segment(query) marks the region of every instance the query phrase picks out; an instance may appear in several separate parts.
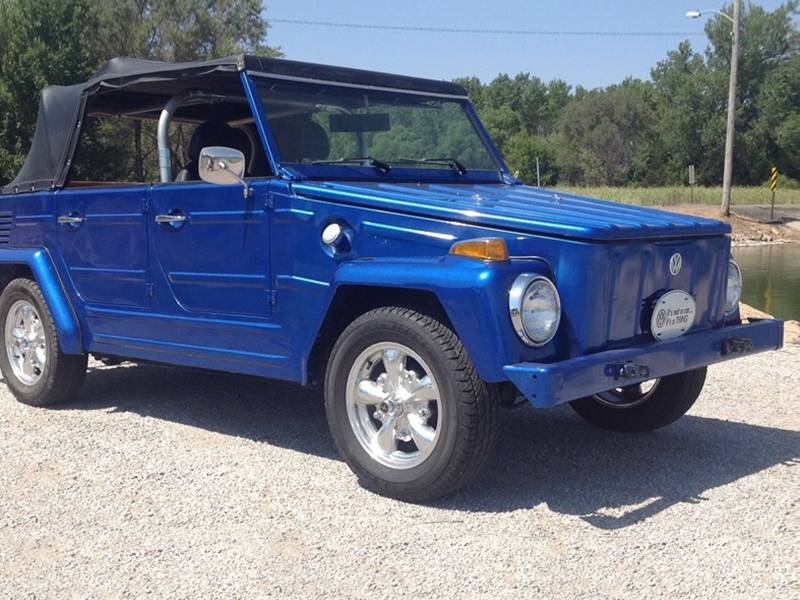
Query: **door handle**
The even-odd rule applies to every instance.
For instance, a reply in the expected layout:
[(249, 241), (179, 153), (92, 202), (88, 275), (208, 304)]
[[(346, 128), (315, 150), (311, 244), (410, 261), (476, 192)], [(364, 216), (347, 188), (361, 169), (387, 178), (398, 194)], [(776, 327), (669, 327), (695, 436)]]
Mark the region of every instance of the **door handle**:
[(84, 217), (76, 215), (72, 213), (69, 215), (57, 217), (57, 222), (62, 225), (76, 227), (83, 223)]
[(155, 222), (161, 224), (176, 224), (183, 223), (186, 219), (186, 215), (178, 214), (161, 214), (155, 216)]

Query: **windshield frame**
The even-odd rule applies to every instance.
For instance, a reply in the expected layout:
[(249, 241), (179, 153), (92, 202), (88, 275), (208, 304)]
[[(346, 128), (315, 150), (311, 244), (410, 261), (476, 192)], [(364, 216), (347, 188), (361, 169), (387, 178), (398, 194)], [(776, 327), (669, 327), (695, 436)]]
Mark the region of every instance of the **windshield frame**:
[[(511, 183), (515, 181), (502, 156), (494, 144), (467, 97), (371, 86), (280, 76), (256, 72), (242, 73), (245, 83), (268, 156), (279, 176), (299, 180), (337, 180), (360, 181), (475, 183), (483, 182), (498, 183)], [(371, 166), (347, 164), (315, 164), (283, 162), (256, 81), (271, 80), (278, 82), (296, 82), (302, 84), (341, 88), (346, 91), (359, 90), (366, 92), (385, 92), (457, 103), (462, 109), (479, 140), (483, 145), (490, 159), (495, 165), (496, 169), (469, 169), (465, 175), (445, 166), (430, 168), (393, 163), (390, 172), (384, 172)]]

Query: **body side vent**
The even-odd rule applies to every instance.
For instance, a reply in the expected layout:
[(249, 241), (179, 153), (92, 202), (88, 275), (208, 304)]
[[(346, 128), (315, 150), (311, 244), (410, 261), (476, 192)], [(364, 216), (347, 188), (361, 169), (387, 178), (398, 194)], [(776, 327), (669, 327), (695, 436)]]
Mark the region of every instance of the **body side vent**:
[(0, 245), (8, 245), (10, 241), (13, 215), (10, 211), (0, 211)]

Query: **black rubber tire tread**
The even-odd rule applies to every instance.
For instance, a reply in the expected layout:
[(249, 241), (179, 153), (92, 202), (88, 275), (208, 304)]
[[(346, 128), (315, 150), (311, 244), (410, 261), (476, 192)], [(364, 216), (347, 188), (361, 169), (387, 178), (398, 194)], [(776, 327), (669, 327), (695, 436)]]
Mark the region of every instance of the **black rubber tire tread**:
[(15, 301), (25, 299), (35, 306), (42, 322), (49, 347), (49, 352), (43, 375), (34, 385), (28, 385), (20, 381), (13, 373), (5, 349), (5, 339), (0, 350), (0, 370), (11, 392), (23, 404), (38, 407), (50, 406), (72, 400), (78, 392), (85, 378), (88, 358), (86, 354), (77, 355), (65, 354), (61, 350), (54, 320), (38, 284), (34, 281), (26, 278), (19, 278), (10, 282), (0, 297), (0, 331), (5, 332), (5, 324), (9, 310)]
[(609, 430), (628, 433), (633, 433), (651, 431), (669, 425), (684, 415), (694, 404), (701, 392), (705, 381), (707, 369), (704, 367), (662, 378), (652, 396), (641, 404), (628, 408), (614, 408), (603, 404), (591, 396), (572, 401), (570, 405), (582, 417), (594, 425)]
[[(339, 337), (328, 362), (325, 386), (325, 401), (329, 427), (339, 451), (364, 487), (379, 494), (409, 502), (427, 502), (449, 494), (466, 485), (483, 469), (496, 444), (499, 426), (499, 402), (497, 387), (486, 383), (479, 377), (458, 336), (448, 327), (434, 318), (406, 307), (391, 306), (375, 309), (354, 320)], [(454, 392), (450, 409), (455, 408), (457, 419), (455, 443), (449, 456), (442, 455), (443, 439), (425, 464), (434, 460), (440, 463), (434, 478), (430, 472), (414, 481), (398, 483), (377, 476), (358, 461), (352, 449), (361, 447), (354, 438), (346, 415), (336, 409), (345, 405), (344, 395), (336, 392), (337, 388), (343, 390), (351, 365), (341, 366), (343, 348), (358, 348), (359, 352), (375, 341), (360, 343), (362, 336), (375, 330), (393, 332), (418, 338), (418, 343), (412, 348), (432, 364), (438, 379), (448, 378)], [(443, 393), (442, 402), (448, 402)]]

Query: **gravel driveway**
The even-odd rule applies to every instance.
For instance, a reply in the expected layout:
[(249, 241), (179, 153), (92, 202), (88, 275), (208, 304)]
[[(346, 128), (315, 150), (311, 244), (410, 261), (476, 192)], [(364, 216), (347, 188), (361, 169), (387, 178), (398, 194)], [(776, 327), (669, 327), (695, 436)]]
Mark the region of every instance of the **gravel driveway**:
[(320, 392), (263, 381), (149, 366), (93, 364), (78, 403), (57, 410), (33, 409), (16, 403), (3, 386), (0, 395), (0, 598), (407, 598), (422, 599), (633, 598), (766, 599), (800, 597), (798, 550), (800, 346), (781, 351), (712, 367), (706, 388), (693, 410), (679, 422), (654, 434), (629, 436), (592, 429), (566, 407), (543, 412), (527, 407), (503, 413), (500, 445), (488, 469), (473, 486), (430, 506), (407, 505), (363, 491), (336, 453), (326, 427)]

